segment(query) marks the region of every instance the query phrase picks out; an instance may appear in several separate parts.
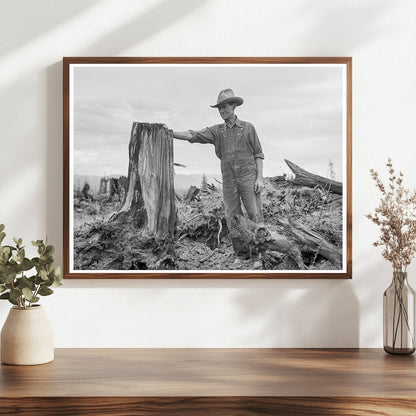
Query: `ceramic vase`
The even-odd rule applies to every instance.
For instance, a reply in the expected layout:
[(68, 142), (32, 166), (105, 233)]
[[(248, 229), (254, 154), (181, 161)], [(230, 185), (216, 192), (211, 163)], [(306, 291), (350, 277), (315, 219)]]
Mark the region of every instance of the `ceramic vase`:
[(24, 309), (20, 309), (14, 306), (10, 310), (1, 332), (1, 362), (5, 364), (16, 365), (34, 365), (47, 363), (54, 360), (54, 342), (53, 329), (42, 306), (37, 305)]

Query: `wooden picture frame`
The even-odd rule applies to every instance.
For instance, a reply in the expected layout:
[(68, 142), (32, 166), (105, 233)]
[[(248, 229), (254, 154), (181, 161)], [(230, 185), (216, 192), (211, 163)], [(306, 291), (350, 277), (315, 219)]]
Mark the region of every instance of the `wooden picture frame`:
[[(66, 279), (151, 278), (267, 279), (284, 278), (352, 278), (352, 57), (346, 57), (76, 57), (64, 57), (63, 65), (63, 274)], [(257, 133), (264, 150), (265, 189), (262, 193), (262, 210), (264, 222), (225, 217), (221, 192), (223, 181), (213, 147), (199, 144), (204, 140), (218, 143), (219, 132), (239, 136), (238, 129), (251, 150), (251, 135)], [(220, 89), (233, 88), (236, 97), (243, 96), (245, 104), (235, 109), (238, 119), (249, 119), (227, 126), (221, 119), (215, 106)], [(250, 258), (234, 262), (237, 250), (232, 250), (230, 235), (237, 236), (250, 250)], [(178, 131), (188, 132), (197, 143), (175, 140)], [(147, 156), (133, 156), (132, 145), (147, 149)], [(143, 165), (156, 179), (140, 177)], [(166, 221), (171, 225), (162, 231), (153, 224)], [(163, 166), (153, 165), (163, 152)], [(207, 125), (216, 142), (205, 136)], [(200, 186), (195, 186), (196, 174), (201, 176)], [(191, 185), (197, 188), (198, 196), (192, 195)], [(173, 145), (176, 154), (181, 160), (173, 160)], [(218, 203), (216, 207), (207, 206), (207, 201)], [(262, 159), (258, 150), (253, 160)], [(229, 103), (239, 103), (230, 95)], [(158, 194), (161, 199), (148, 202)], [(186, 200), (185, 185), (190, 193)]]

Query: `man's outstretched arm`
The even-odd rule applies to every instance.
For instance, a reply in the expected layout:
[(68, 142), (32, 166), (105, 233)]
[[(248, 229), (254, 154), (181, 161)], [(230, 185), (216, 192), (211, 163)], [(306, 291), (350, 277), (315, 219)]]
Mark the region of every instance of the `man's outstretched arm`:
[(172, 131), (172, 136), (176, 139), (188, 141), (191, 139), (192, 139), (192, 135), (190, 131)]
[(212, 128), (208, 127), (201, 130), (196, 131), (192, 130), (182, 131), (176, 131), (170, 130), (173, 138), (181, 140), (188, 141), (191, 143), (200, 143), (204, 144), (208, 143), (213, 144), (215, 143), (215, 134)]

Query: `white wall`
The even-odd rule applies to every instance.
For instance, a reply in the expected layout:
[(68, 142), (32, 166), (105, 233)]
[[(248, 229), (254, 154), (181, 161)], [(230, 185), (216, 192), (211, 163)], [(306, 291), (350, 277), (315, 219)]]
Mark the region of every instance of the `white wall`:
[[(388, 156), (402, 169), (408, 186), (416, 187), (415, 153), (416, 67), (416, 2), (409, 0), (257, 0), (199, 1), (193, 0), (127, 1), (105, 0), (0, 0), (0, 223), (5, 223), (10, 236), (19, 236), (28, 241), (47, 236), (57, 247), (57, 263), (62, 260), (62, 56), (353, 56), (353, 277), (352, 281), (304, 280), (247, 281), (241, 280), (176, 280), (68, 281), (43, 303), (55, 328), (57, 347), (382, 347), (382, 294), (391, 279), (390, 266), (370, 243), (376, 239), (377, 229), (363, 216), (374, 208), (378, 196), (367, 171), (371, 166), (381, 171)], [(6, 317), (10, 305), (4, 301), (0, 306), (0, 326)], [(412, 266), (410, 280), (416, 288), (416, 272)]]

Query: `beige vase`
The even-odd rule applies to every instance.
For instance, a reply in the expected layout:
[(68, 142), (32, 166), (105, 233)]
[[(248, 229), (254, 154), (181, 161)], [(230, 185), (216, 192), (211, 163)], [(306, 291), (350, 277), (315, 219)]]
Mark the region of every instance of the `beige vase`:
[(32, 365), (48, 363), (54, 360), (54, 342), (53, 329), (42, 306), (37, 305), (26, 309), (11, 308), (8, 315), (1, 332), (1, 362), (5, 364), (18, 365)]

